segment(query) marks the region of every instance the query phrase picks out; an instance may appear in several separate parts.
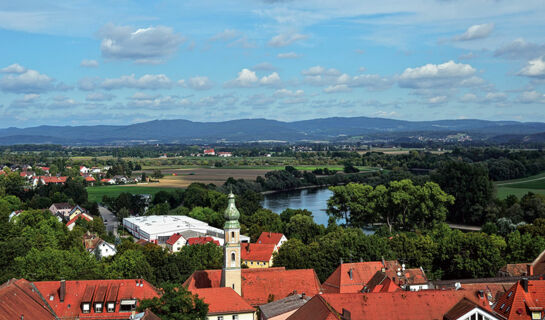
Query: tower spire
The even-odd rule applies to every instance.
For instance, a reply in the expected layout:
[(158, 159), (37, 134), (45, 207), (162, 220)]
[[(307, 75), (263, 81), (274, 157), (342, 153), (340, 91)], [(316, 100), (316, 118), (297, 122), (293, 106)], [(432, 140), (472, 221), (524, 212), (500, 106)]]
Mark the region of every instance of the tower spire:
[(230, 287), (241, 296), (242, 291), (241, 288), (241, 257), (240, 234), (240, 224), (238, 220), (240, 216), (240, 214), (235, 204), (235, 197), (231, 190), (228, 196), (228, 205), (224, 212), (225, 223), (224, 226), (224, 263), (222, 273), (222, 281), (221, 285), (224, 287)]

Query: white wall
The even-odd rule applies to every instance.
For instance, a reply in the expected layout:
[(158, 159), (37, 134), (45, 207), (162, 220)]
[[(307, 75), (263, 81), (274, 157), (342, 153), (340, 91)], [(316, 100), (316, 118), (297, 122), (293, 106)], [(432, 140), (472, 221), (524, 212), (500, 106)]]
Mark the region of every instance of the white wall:
[[(220, 319), (219, 316), (223, 316), (223, 320), (232, 320), (233, 318), (233, 314), (227, 314), (223, 315), (213, 315), (207, 316), (207, 320), (218, 320)], [(238, 316), (238, 320), (254, 320), (254, 313), (247, 313), (243, 314), (237, 314)]]

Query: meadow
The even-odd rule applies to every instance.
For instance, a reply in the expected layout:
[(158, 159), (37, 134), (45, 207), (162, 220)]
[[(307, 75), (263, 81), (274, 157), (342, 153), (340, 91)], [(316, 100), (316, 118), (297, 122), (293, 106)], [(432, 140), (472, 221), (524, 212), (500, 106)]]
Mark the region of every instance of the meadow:
[(520, 198), (521, 197), (529, 192), (545, 195), (545, 172), (544, 172), (537, 175), (531, 176), (525, 178), (501, 181), (496, 182), (495, 184), (497, 191), (497, 197), (501, 199), (505, 199), (509, 195), (514, 195)]

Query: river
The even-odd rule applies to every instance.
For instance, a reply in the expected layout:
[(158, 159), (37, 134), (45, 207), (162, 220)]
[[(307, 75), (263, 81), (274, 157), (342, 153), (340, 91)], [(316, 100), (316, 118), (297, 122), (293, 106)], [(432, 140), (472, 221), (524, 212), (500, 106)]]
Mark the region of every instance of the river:
[(269, 194), (264, 195), (264, 199), (262, 206), (276, 213), (280, 213), (288, 208), (297, 209), (306, 209), (312, 212), (316, 223), (328, 226), (328, 215), (326, 214), (327, 204), (327, 200), (332, 196), (332, 192), (326, 188), (312, 188), (310, 189), (306, 189), (287, 191)]

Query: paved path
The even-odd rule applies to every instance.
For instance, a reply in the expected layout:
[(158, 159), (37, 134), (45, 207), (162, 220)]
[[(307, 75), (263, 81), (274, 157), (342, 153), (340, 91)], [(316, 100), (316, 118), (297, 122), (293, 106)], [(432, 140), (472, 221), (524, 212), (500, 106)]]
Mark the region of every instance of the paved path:
[(545, 177), (539, 177), (541, 178), (537, 178), (526, 180), (513, 182), (501, 183), (495, 184), (498, 186), (511, 185), (516, 184), (520, 184), (533, 181), (544, 180), (545, 178)]
[(108, 208), (101, 206), (98, 207), (99, 211), (102, 218), (106, 227), (106, 232), (111, 232), (115, 235), (117, 235), (117, 230), (118, 222), (117, 218)]

